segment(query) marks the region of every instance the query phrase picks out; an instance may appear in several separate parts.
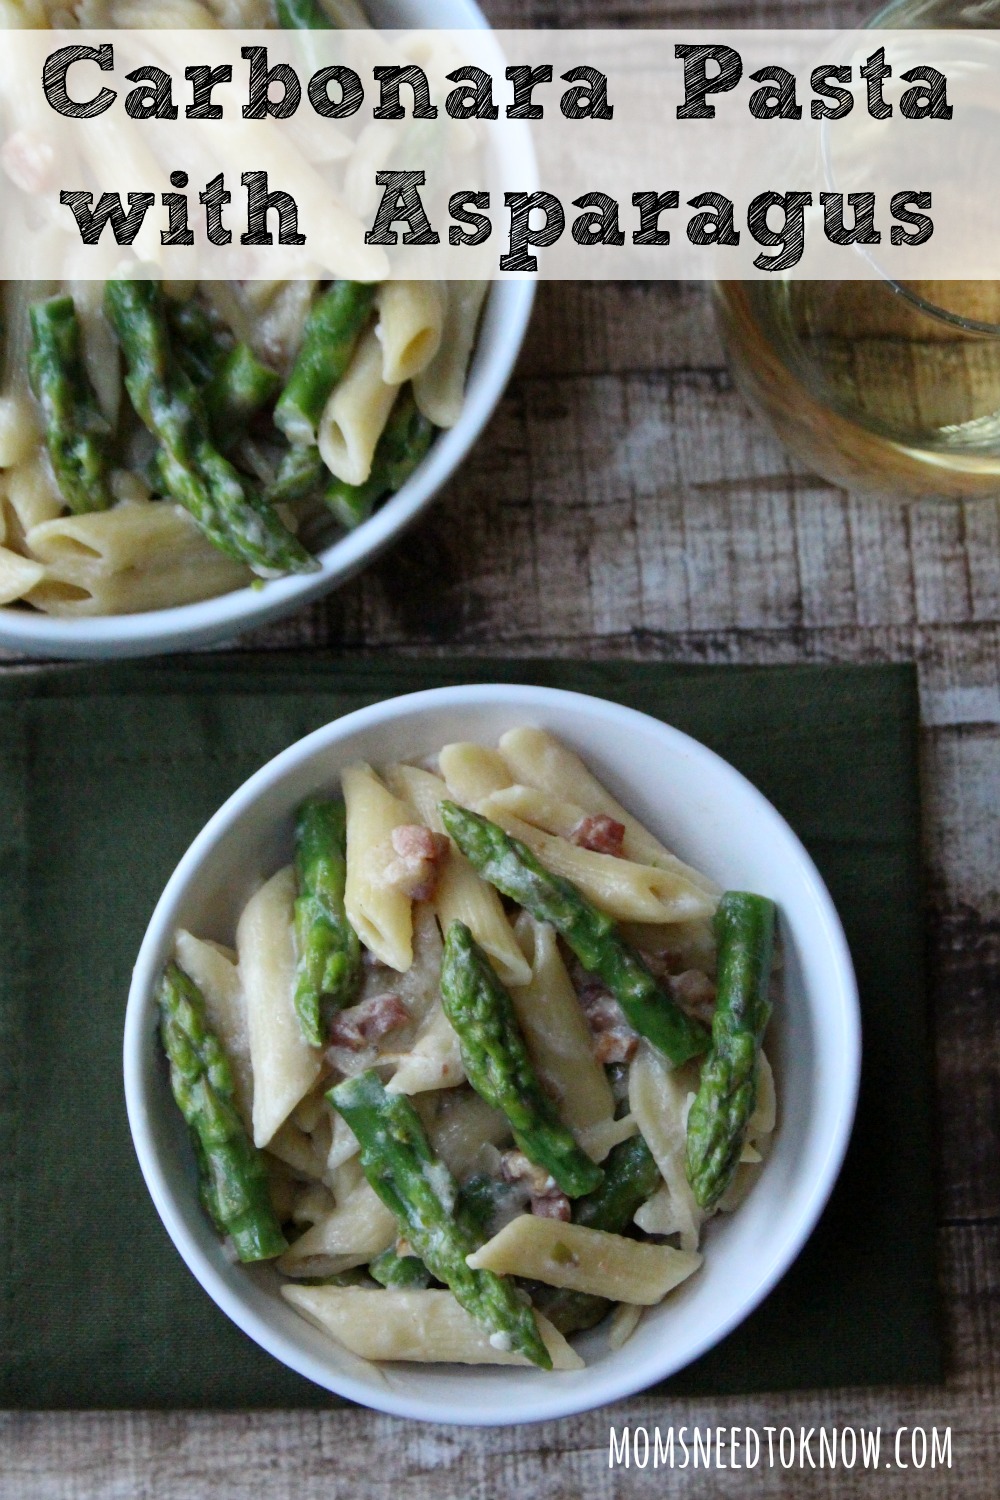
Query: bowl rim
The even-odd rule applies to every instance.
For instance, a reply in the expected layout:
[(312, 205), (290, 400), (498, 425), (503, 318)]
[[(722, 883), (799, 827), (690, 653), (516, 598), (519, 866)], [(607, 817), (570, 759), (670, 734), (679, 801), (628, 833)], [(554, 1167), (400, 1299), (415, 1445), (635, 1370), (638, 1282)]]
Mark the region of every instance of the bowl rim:
[[(152, 1201), (173, 1244), (200, 1286), (240, 1329), (280, 1362), (329, 1391), (389, 1415), (463, 1426), (521, 1425), (578, 1414), (633, 1395), (689, 1365), (744, 1321), (787, 1273), (813, 1231), (839, 1175), (853, 1127), (860, 1081), (861, 1023), (857, 985), (846, 936), (831, 897), (810, 855), (789, 824), (758, 788), (724, 758), (688, 734), (645, 713), (587, 693), (523, 684), (486, 682), (432, 688), (385, 699), (332, 720), (287, 747), (244, 782), (209, 819), (178, 862), (153, 911), (134, 966), (124, 1025), (123, 1060), (126, 1106), (134, 1148)], [(203, 860), (264, 793), (317, 754), (358, 733), (426, 709), (507, 705), (524, 712), (561, 704), (620, 719), (622, 729), (652, 725), (679, 753), (693, 754), (735, 781), (773, 827), (783, 831), (819, 918), (831, 968), (831, 991), (839, 996), (843, 1051), (836, 1110), (820, 1165), (807, 1189), (795, 1226), (771, 1264), (748, 1289), (738, 1306), (689, 1342), (679, 1363), (666, 1356), (660, 1369), (602, 1375), (600, 1365), (588, 1366), (585, 1388), (532, 1385), (521, 1403), (506, 1401), (503, 1414), (484, 1418), (480, 1411), (447, 1411), (438, 1399), (373, 1388), (346, 1372), (331, 1372), (267, 1322), (229, 1286), (188, 1231), (166, 1178), (149, 1118), (142, 1060), (152, 1034), (149, 1025), (156, 976), (175, 925), (174, 911)]]

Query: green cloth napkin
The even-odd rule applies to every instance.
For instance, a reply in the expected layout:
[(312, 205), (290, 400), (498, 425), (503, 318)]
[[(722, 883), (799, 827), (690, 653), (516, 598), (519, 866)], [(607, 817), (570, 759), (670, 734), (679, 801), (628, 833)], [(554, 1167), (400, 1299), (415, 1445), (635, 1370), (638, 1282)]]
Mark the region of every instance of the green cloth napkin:
[(454, 682), (504, 680), (565, 686), (628, 703), (688, 731), (740, 767), (784, 813), (814, 856), (842, 915), (857, 968), (864, 1012), (865, 1062), (860, 1111), (847, 1165), (828, 1211), (797, 1263), (759, 1311), (715, 1350), (663, 1388), (678, 1394), (939, 1380), (927, 1039), (923, 994), (915, 678), (908, 667), (740, 668), (569, 662), (444, 660), (351, 662), (317, 655), (205, 656), (170, 662), (25, 671), (0, 679), (0, 1201), (0, 1405), (20, 1407), (251, 1407), (337, 1403), (263, 1353), (215, 1308), (181, 1263), (150, 1203), (133, 1154), (122, 1097), (121, 1034), (131, 967), (154, 903), (180, 855), (208, 817), (249, 774), (300, 736), (345, 712), (391, 695)]

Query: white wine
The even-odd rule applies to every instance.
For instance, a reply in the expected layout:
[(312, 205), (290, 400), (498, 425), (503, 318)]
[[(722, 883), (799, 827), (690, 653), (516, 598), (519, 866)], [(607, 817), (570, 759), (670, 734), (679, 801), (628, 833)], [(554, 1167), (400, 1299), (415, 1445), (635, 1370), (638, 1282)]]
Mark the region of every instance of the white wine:
[(1000, 284), (992, 282), (913, 282), (900, 287), (886, 281), (830, 282), (783, 280), (717, 284), (717, 312), (735, 379), (748, 398), (766, 414), (787, 446), (814, 470), (837, 483), (871, 492), (962, 497), (996, 492), (1000, 485)]

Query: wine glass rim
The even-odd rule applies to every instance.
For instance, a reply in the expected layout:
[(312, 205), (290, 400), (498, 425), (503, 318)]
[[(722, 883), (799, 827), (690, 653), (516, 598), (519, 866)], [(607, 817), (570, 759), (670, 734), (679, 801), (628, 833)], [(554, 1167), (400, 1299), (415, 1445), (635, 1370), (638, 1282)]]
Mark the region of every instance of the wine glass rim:
[[(922, 314), (942, 322), (962, 332), (1000, 338), (1000, 323), (968, 317), (950, 310), (923, 297), (904, 282), (880, 272), (880, 278), (887, 287)], [(890, 0), (863, 23), (862, 29), (893, 29), (892, 20), (898, 13), (913, 9), (914, 0)], [(877, 260), (869, 256), (872, 264), (877, 266)], [(945, 29), (966, 29), (962, 28), (940, 28)]]
[[(909, 29), (905, 26), (896, 28), (888, 23), (888, 18), (894, 15), (914, 8), (914, 0), (887, 0), (872, 16), (862, 23), (862, 29)], [(922, 27), (918, 29), (937, 30), (990, 29), (996, 28), (968, 27), (951, 25), (946, 27)], [(924, 0), (924, 3), (934, 4), (934, 0)]]
[(964, 316), (929, 301), (913, 290), (905, 283), (888, 276), (883, 278), (886, 286), (894, 293), (900, 296), (920, 313), (945, 323), (962, 332), (987, 336), (1000, 337), (1000, 324)]

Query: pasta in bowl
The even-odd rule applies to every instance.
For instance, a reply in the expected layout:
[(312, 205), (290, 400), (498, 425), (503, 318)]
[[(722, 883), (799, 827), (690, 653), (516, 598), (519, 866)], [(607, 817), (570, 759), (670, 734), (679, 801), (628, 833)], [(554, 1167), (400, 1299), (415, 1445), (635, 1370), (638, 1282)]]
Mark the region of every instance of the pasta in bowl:
[[(2, 286), (4, 340), (0, 386), (0, 645), (32, 653), (71, 656), (131, 655), (210, 643), (282, 615), (348, 578), (387, 545), (425, 507), (467, 454), (500, 398), (520, 348), (533, 300), (531, 283), (312, 280), (180, 281), (146, 266), (110, 281), (11, 282)], [(354, 0), (173, 1), (172, 25), (314, 26), (361, 25), (364, 14)], [(451, 0), (443, 8), (412, 0), (390, 6), (373, 1), (372, 19), (388, 24), (483, 27), (483, 18), (472, 0)], [(73, 12), (80, 24), (137, 26), (144, 14), (123, 0), (83, 0)], [(8, 0), (0, 24), (34, 26), (66, 21), (67, 9), (45, 0)], [(353, 157), (326, 165), (332, 192), (348, 192)], [(6, 171), (19, 159), (7, 141)]]
[[(619, 706), (544, 689), (480, 687), (423, 693), (350, 716), (293, 747), (236, 794), (190, 850), (159, 904), (136, 968), (126, 1033), (126, 1085), (135, 1142), (153, 1197), (182, 1255), (221, 1306), (269, 1350), (328, 1387), (391, 1412), (461, 1422), (515, 1421), (565, 1414), (626, 1393), (683, 1365), (745, 1315), (791, 1260), (822, 1207), (847, 1141), (857, 1077), (857, 1014), (849, 962), (830, 902), (806, 856), (775, 812), (731, 768), (680, 734)], [(769, 940), (777, 911), (783, 962), (773, 976)], [(760, 1051), (772, 1000), (778, 1015)]]

